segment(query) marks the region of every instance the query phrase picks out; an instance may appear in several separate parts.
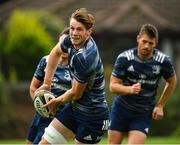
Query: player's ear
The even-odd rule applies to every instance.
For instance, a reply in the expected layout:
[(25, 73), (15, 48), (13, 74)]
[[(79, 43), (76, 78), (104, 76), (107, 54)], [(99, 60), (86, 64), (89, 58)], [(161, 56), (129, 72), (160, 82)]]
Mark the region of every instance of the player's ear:
[(90, 36), (92, 32), (92, 28), (89, 28), (87, 31), (89, 36)]
[(156, 40), (153, 47), (155, 48), (157, 46), (158, 42), (157, 40)]
[(155, 43), (156, 47), (158, 43), (158, 40), (156, 40), (156, 45)]
[(140, 36), (141, 35), (137, 35), (136, 39), (138, 44), (140, 37)]

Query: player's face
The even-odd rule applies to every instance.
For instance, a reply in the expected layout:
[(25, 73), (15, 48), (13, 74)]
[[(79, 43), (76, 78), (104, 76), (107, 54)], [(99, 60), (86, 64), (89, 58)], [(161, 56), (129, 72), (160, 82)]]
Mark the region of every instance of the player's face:
[(151, 57), (153, 53), (153, 50), (157, 43), (157, 40), (154, 38), (149, 37), (147, 34), (142, 34), (141, 36), (139, 35), (137, 36), (138, 50), (138, 55), (140, 58), (147, 59)]
[(72, 43), (73, 44), (75, 48), (79, 48), (82, 47), (82, 46), (87, 39), (90, 35), (91, 33), (91, 29), (87, 30), (85, 26), (84, 25), (73, 18), (71, 18), (70, 23), (70, 36)]

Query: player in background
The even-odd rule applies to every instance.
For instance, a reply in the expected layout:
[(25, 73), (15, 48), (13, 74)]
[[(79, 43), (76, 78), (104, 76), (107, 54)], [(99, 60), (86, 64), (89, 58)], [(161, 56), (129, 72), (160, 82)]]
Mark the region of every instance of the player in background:
[(43, 84), (39, 89), (45, 89), (49, 90), (53, 74), (54, 74), (57, 63), (57, 61), (62, 54), (62, 52), (69, 54), (70, 61), (69, 65), (72, 78), (72, 87), (62, 95), (48, 102), (44, 107), (48, 106), (53, 113), (59, 104), (64, 104), (70, 102), (62, 111), (59, 116), (58, 114), (46, 129), (41, 141), (40, 140), (40, 144), (64, 144), (70, 139), (75, 139), (76, 144), (94, 144), (98, 143), (101, 139), (104, 133), (107, 129), (109, 120), (109, 111), (107, 103), (105, 99), (105, 85), (103, 64), (99, 55), (98, 49), (95, 42), (91, 36), (93, 26), (95, 22), (94, 17), (90, 14), (89, 14), (85, 8), (80, 8), (74, 12), (71, 16), (70, 21), (70, 31), (69, 35), (65, 38), (63, 42), (58, 43), (52, 50), (50, 54), (49, 59), (46, 70), (45, 77)]
[[(127, 144), (144, 144), (145, 140), (148, 133), (149, 127), (152, 119), (158, 120), (163, 118), (164, 112), (164, 107), (168, 99), (173, 92), (176, 86), (176, 76), (174, 68), (171, 62), (169, 57), (155, 48), (158, 42), (158, 32), (155, 26), (148, 24), (144, 24), (141, 28), (139, 33), (137, 36), (137, 41), (138, 47), (130, 49), (122, 53), (117, 57), (111, 77), (110, 82), (110, 91), (117, 94), (113, 102), (111, 115), (110, 119), (111, 123), (108, 132), (108, 140), (109, 144), (118, 144), (122, 142), (124, 134), (128, 133)], [(160, 98), (156, 103), (155, 99), (158, 87), (158, 84), (161, 77), (162, 77), (166, 80), (166, 84)]]
[[(69, 71), (68, 62), (68, 55), (67, 53), (63, 53), (59, 59), (58, 64), (56, 71), (52, 80), (51, 87), (51, 92), (56, 96), (58, 96), (62, 94), (68, 90), (70, 87), (71, 89), (71, 79)], [(44, 118), (40, 116), (40, 114), (36, 112), (36, 113), (29, 128), (29, 130), (27, 140), (27, 144), (38, 144), (44, 132), (45, 127), (47, 127), (52, 120), (52, 118)], [(44, 79), (45, 71), (45, 67), (46, 67), (49, 56), (44, 56), (40, 61), (35, 72), (32, 80), (30, 86), (30, 95), (33, 101), (34, 99), (34, 94), (38, 87), (39, 88), (42, 84)], [(60, 40), (61, 42), (68, 33), (69, 35), (69, 28), (65, 29), (64, 29), (60, 36), (59, 42)], [(64, 106), (63, 105), (59, 107), (59, 111), (57, 111), (57, 115), (59, 112)]]

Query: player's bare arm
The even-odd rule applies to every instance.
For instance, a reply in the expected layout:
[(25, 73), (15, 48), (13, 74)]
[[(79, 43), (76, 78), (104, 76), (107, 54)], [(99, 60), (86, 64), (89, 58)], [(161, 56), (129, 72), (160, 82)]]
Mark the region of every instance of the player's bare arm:
[(62, 50), (59, 47), (59, 42), (58, 42), (55, 47), (51, 50), (48, 60), (47, 65), (45, 71), (45, 75), (43, 84), (40, 88), (39, 87), (37, 91), (42, 89), (49, 90), (51, 89), (51, 81), (55, 72), (59, 59), (60, 55), (62, 54)]
[(51, 81), (55, 72), (58, 62), (59, 58), (61, 54), (61, 50), (60, 52), (61, 49), (59, 47), (59, 43), (57, 43), (57, 44), (52, 50), (50, 53), (45, 71), (46, 71), (45, 75), (44, 84), (48, 85), (50, 88), (51, 84)]
[(134, 84), (131, 86), (126, 86), (122, 84), (122, 80), (113, 76), (111, 76), (110, 81), (110, 83), (109, 88), (111, 92), (115, 93), (119, 93), (120, 95), (133, 94), (139, 94), (139, 93), (141, 89), (141, 84), (139, 83)]
[(72, 82), (72, 88), (65, 93), (61, 96), (58, 98), (57, 99), (61, 100), (61, 102), (65, 103), (70, 101), (74, 101), (80, 99), (87, 85), (86, 83), (80, 83), (74, 79)]
[(50, 110), (50, 112), (54, 113), (54, 111), (55, 113), (58, 106), (59, 105), (64, 104), (68, 102), (73, 101), (80, 99), (87, 85), (87, 84), (77, 82), (79, 81), (74, 80), (72, 82), (72, 88), (67, 91), (62, 95), (58, 97), (53, 99), (43, 106), (46, 107), (48, 106)]
[(30, 90), (29, 88), (30, 95), (32, 99), (33, 101), (34, 99), (34, 94), (37, 89), (42, 85), (42, 82), (40, 81), (34, 77), (33, 78), (30, 85)]
[(177, 78), (176, 75), (173, 75), (173, 76), (169, 78), (166, 80), (166, 84), (164, 88), (163, 92), (156, 106), (153, 111), (152, 117), (154, 118), (152, 119), (158, 120), (163, 118), (164, 114), (163, 109), (168, 99), (171, 95), (175, 89), (176, 87), (177, 82)]

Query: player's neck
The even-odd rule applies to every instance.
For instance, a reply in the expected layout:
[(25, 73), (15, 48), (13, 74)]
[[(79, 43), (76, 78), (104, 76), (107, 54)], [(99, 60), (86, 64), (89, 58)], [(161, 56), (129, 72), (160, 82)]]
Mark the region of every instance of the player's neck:
[(147, 60), (152, 58), (153, 54), (153, 53), (146, 55), (145, 55), (138, 53), (138, 57), (142, 60)]
[(66, 58), (60, 58), (59, 62), (57, 63), (60, 65), (67, 65), (68, 63), (68, 59)]
[(77, 50), (81, 49), (83, 46), (85, 42), (82, 42), (82, 43), (78, 45), (74, 45), (74, 48)]

